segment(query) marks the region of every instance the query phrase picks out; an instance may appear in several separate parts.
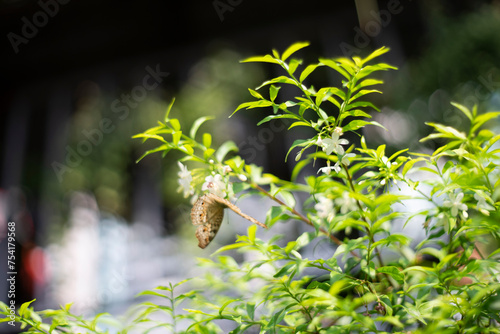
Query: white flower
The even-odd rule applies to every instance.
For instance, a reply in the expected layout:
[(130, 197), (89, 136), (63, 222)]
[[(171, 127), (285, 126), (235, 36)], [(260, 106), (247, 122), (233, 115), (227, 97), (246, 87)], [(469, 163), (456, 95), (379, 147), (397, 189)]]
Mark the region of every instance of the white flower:
[(319, 196), (318, 199), (318, 203), (316, 203), (314, 207), (317, 212), (318, 217), (326, 219), (329, 223), (333, 219), (335, 215), (334, 204), (332, 200), (327, 198), (323, 196)]
[(331, 161), (327, 160), (327, 166), (325, 167), (320, 168), (317, 173), (323, 172), (324, 173), (328, 175), (330, 175), (331, 170), (335, 170), (338, 173), (340, 171), (340, 167), (336, 164), (332, 167), (330, 166), (330, 162)]
[(334, 170), (338, 174), (341, 170), (341, 166), (342, 164), (347, 166), (351, 164), (350, 163), (349, 158), (355, 157), (356, 155), (352, 153), (347, 153), (349, 154), (345, 154), (341, 157), (340, 161), (337, 161), (333, 167), (330, 166), (330, 162), (331, 161), (327, 160), (327, 166), (319, 169), (317, 173), (322, 172), (328, 175), (330, 175), (331, 170)]
[(474, 196), (474, 198), (478, 201), (477, 205), (477, 209), (486, 215), (489, 215), (489, 211), (491, 211), (495, 209), (495, 208), (488, 203), (487, 203), (485, 198), (480, 195), (479, 193), (475, 193)]
[(342, 155), (344, 154), (344, 150), (342, 146), (340, 145), (346, 145), (349, 143), (348, 140), (344, 139), (340, 139), (340, 137), (342, 133), (341, 131), (337, 131), (337, 127), (336, 129), (332, 134), (332, 138), (327, 138), (323, 139), (319, 137), (316, 143), (318, 146), (322, 147), (323, 151), (328, 155), (329, 155), (333, 152), (337, 153), (338, 155)]
[(222, 167), (222, 171), (224, 175), (225, 175), (230, 172), (232, 171), (231, 167), (227, 165), (226, 165)]
[(215, 194), (221, 198), (225, 198), (226, 196), (226, 185), (222, 179), (222, 177), (219, 173), (214, 176), (210, 175), (205, 178), (205, 182), (202, 186), (203, 191), (207, 190), (211, 193)]
[(180, 162), (177, 163), (181, 170), (182, 171), (178, 172), (178, 178), (179, 176), (178, 182), (180, 186), (177, 191), (181, 191), (182, 190), (184, 194), (183, 194), (186, 199), (190, 194), (193, 194), (193, 190), (191, 185), (192, 177), (191, 173), (187, 168), (187, 167)]
[(456, 195), (452, 193), (449, 194), (449, 196), (450, 200), (448, 200), (444, 201), (443, 206), (450, 208), (451, 208), (451, 214), (456, 217), (460, 209), (461, 210), (464, 217), (468, 217), (467, 212), (466, 212), (468, 208), (467, 205), (461, 202), (464, 196), (465, 195), (461, 192)]
[(351, 165), (350, 164), (349, 158), (353, 158), (357, 155), (353, 153), (348, 153), (344, 155), (343, 155), (340, 162), (342, 163), (340, 164), (343, 164), (347, 166)]
[(348, 191), (344, 191), (346, 192), (343, 192), (342, 197), (338, 198), (335, 199), (335, 202), (340, 208), (341, 213), (344, 214), (352, 211), (356, 211), (358, 209), (357, 204), (355, 199), (351, 197)]

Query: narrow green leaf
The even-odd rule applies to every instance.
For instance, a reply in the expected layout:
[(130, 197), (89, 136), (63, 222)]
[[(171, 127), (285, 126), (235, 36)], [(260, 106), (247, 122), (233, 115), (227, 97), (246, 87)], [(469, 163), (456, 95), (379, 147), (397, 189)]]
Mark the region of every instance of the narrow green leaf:
[(333, 69), (339, 73), (347, 79), (350, 80), (351, 77), (348, 72), (343, 69), (338, 63), (331, 59), (328, 59), (320, 58), (320, 64), (325, 65)]
[(300, 76), (299, 81), (302, 83), (318, 66), (322, 66), (319, 64), (310, 64), (303, 70)]
[(260, 100), (256, 101), (246, 102), (239, 105), (236, 109), (229, 117), (229, 118), (233, 116), (236, 112), (244, 108), (249, 109), (257, 108), (262, 107), (268, 107), (273, 105), (273, 102), (265, 100)]
[(467, 107), (464, 106), (458, 103), (452, 102), (449, 103), (461, 111), (465, 114), (467, 118), (472, 121), (473, 119), (472, 114)]
[(291, 119), (301, 120), (303, 119), (294, 114), (280, 114), (276, 115), (270, 115), (261, 120), (257, 125), (258, 126), (262, 124), (270, 121), (276, 119)]
[(283, 53), (281, 59), (282, 60), (284, 61), (294, 53), (303, 48), (309, 46), (310, 43), (308, 42), (299, 42), (295, 43), (286, 49)]
[(363, 65), (370, 61), (371, 60), (384, 54), (391, 50), (390, 49), (390, 48), (384, 46), (380, 48), (371, 53), (370, 55), (363, 59), (362, 60), (361, 64)]
[(355, 92), (362, 88), (369, 86), (380, 84), (381, 84), (385, 83), (381, 80), (373, 79), (366, 79), (364, 80), (353, 88), (352, 92)]
[(294, 122), (289, 126), (288, 130), (289, 130), (294, 127), (299, 126), (313, 127), (311, 125), (311, 124), (306, 121), (296, 121), (298, 122)]
[(175, 101), (175, 97), (174, 97), (168, 106), (165, 114), (164, 121), (166, 124), (168, 121), (169, 115)]
[(218, 148), (216, 153), (215, 154), (217, 161), (221, 162), (225, 159), (227, 154), (232, 151), (237, 152), (239, 150), (236, 144), (232, 141), (226, 141)]
[(255, 56), (247, 58), (239, 62), (242, 62), (240, 63), (253, 62), (265, 62), (269, 63), (280, 64), (280, 61), (274, 58), (274, 57), (270, 55), (267, 55), (263, 56)]
[(482, 114), (478, 116), (474, 119), (473, 125), (471, 129), (471, 132), (474, 133), (484, 124), (492, 119), (496, 118), (496, 117), (500, 116), (500, 112), (487, 112), (489, 113)]
[(248, 88), (249, 91), (252, 96), (258, 99), (264, 99), (264, 98), (261, 94), (256, 91), (252, 89)]
[(191, 137), (189, 138), (195, 139), (196, 134), (199, 128), (205, 121), (215, 119), (215, 117), (213, 116), (203, 116), (205, 117), (198, 118), (193, 124), (190, 130), (189, 136)]
[(266, 81), (256, 88), (256, 90), (258, 90), (264, 86), (276, 83), (281, 83), (290, 84), (295, 86), (299, 86), (297, 82), (290, 78), (285, 76), (280, 76), (267, 81)]

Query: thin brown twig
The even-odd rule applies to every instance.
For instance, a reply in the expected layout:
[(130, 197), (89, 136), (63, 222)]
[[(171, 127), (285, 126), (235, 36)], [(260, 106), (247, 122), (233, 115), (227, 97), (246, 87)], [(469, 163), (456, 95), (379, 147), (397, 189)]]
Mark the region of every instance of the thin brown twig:
[[(251, 182), (250, 185), (281, 205), (291, 212), (304, 222), (313, 227), (315, 226), (309, 219), (297, 211), (293, 208), (289, 206), (278, 198), (271, 194), (259, 185), (255, 183)], [(333, 242), (339, 246), (345, 243), (339, 239), (325, 229), (319, 226), (319, 231), (328, 236)], [(349, 252), (354, 256), (360, 259), (360, 255), (353, 251)]]

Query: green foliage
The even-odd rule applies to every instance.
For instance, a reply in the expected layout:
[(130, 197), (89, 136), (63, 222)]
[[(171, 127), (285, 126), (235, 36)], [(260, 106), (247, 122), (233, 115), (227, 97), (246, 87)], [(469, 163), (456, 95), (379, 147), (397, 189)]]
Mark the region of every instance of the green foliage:
[[(282, 180), (237, 157), (237, 146), (230, 140), (217, 148), (212, 146), (211, 134), (199, 132), (210, 117), (201, 117), (187, 130), (182, 128), (170, 105), (162, 123), (134, 137), (159, 141), (159, 146), (143, 155), (159, 152), (164, 156), (174, 149), (183, 153), (181, 168), (179, 183), (185, 197), (196, 196), (207, 190), (230, 199), (244, 195), (267, 197), (276, 204), (268, 208), (265, 222), (269, 229), (270, 238), (263, 240), (257, 237), (257, 226), (252, 226), (232, 244), (219, 248), (212, 258), (199, 259), (199, 270), (206, 273), (192, 282), (189, 292), (175, 296), (174, 290), (179, 284), (144, 292), (143, 295), (159, 297), (162, 303), (143, 302), (132, 316), (133, 322), (119, 333), (125, 333), (135, 326), (160, 327), (179, 333), (222, 333), (219, 320), (232, 323), (231, 333), (255, 332), (270, 333), (500, 333), (499, 257), (500, 181), (498, 135), (485, 128), (489, 121), (499, 116), (500, 112), (479, 113), (476, 107), (470, 110), (460, 104), (453, 104), (470, 122), (469, 133), (464, 133), (443, 124), (428, 123), (435, 131), (421, 141), (438, 140), (443, 144), (431, 153), (401, 151), (388, 155), (384, 144), (372, 149), (362, 136), (359, 143), (351, 144), (341, 136), (348, 132), (358, 132), (368, 125), (381, 125), (370, 120), (370, 113), (380, 110), (366, 99), (382, 81), (374, 77), (379, 72), (396, 68), (384, 63), (372, 63), (387, 52), (387, 48), (378, 49), (365, 58), (320, 59), (319, 63), (302, 66), (302, 60), (292, 57), (309, 43), (296, 43), (280, 54), (275, 50), (269, 55), (248, 58), (243, 62), (265, 62), (279, 65), (287, 74), (266, 81), (250, 93), (254, 100), (240, 104), (235, 111), (264, 107), (270, 114), (263, 117), (260, 124), (282, 118), (291, 120), (290, 130), (298, 126), (311, 127), (313, 136), (294, 141), (287, 154), (295, 150), (297, 163), (293, 181)], [(52, 318), (52, 327), (42, 327), (33, 312), (24, 307), (19, 310), (15, 320), (45, 333), (71, 322), (90, 332), (100, 333), (96, 328), (100, 318), (87, 322), (69, 313), (69, 308), (41, 314)], [(305, 223), (308, 230), (286, 244), (271, 228), (279, 222), (287, 224), (294, 220)], [(343, 78), (338, 87), (321, 87), (317, 89), (306, 82), (312, 72), (332, 70)], [(426, 235), (423, 240), (395, 231), (410, 224), (421, 225)], [(297, 177), (303, 168), (320, 161), (327, 162), (318, 172), (299, 181)], [(284, 84), (292, 87), (298, 92), (293, 100), (281, 101), (280, 92)], [(329, 243), (331, 249), (314, 257), (309, 251), (320, 242)], [(157, 312), (165, 313), (171, 322), (154, 322), (150, 315)], [(246, 260), (239, 264), (235, 259), (236, 252), (244, 254)], [(186, 329), (177, 328), (179, 320), (190, 323)], [(306, 194), (307, 200), (302, 204), (298, 199), (298, 193)]]

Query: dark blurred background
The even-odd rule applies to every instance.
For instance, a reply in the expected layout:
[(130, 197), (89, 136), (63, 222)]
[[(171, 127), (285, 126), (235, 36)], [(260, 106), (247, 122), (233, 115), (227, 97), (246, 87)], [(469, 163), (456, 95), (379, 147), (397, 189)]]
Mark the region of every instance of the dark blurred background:
[[(177, 155), (149, 156), (138, 164), (134, 161), (150, 146), (130, 137), (152, 126), (162, 117), (169, 102), (176, 97), (173, 112), (186, 128), (201, 115), (216, 115), (217, 119), (206, 128), (214, 133), (216, 143), (231, 139), (239, 145), (243, 158), (283, 178), (289, 178), (292, 166), (284, 163), (284, 155), (294, 138), (282, 131), (271, 131), (272, 137), (260, 138), (256, 125), (263, 111), (241, 112), (231, 119), (226, 118), (239, 104), (252, 99), (247, 90), (281, 71), (272, 65), (240, 64), (240, 60), (252, 55), (269, 53), (273, 47), (280, 51), (296, 41), (308, 41), (312, 44), (297, 55), (307, 63), (316, 62), (319, 57), (362, 56), (384, 45), (392, 49), (382, 60), (399, 67), (399, 71), (384, 74), (383, 95), (373, 99), (384, 110), (374, 118), (387, 127), (389, 132), (371, 128), (365, 134), (372, 146), (387, 142), (391, 151), (408, 146), (413, 150), (432, 150), (432, 143), (422, 146), (417, 140), (428, 132), (425, 121), (443, 122), (463, 130), (466, 126), (463, 118), (450, 107), (450, 101), (479, 106), (481, 110), (500, 108), (500, 1), (419, 1), (415, 0), (297, 1), (210, 0), (194, 2), (147, 0), (143, 1), (9, 0), (0, 2), (0, 26), (3, 37), (0, 70), (0, 254), (7, 254), (6, 225), (10, 220), (16, 224), (16, 300), (18, 304), (36, 298), (37, 309), (74, 301), (76, 311), (87, 313), (120, 308), (130, 302), (134, 294), (165, 280), (174, 280), (193, 275), (194, 257), (203, 253), (197, 249), (189, 219), (189, 203), (177, 193)], [(0, 300), (7, 302), (7, 255), (0, 259)], [(314, 84), (339, 85), (338, 81), (326, 73), (313, 76)], [(219, 243), (234, 241), (234, 230), (217, 237)]]

